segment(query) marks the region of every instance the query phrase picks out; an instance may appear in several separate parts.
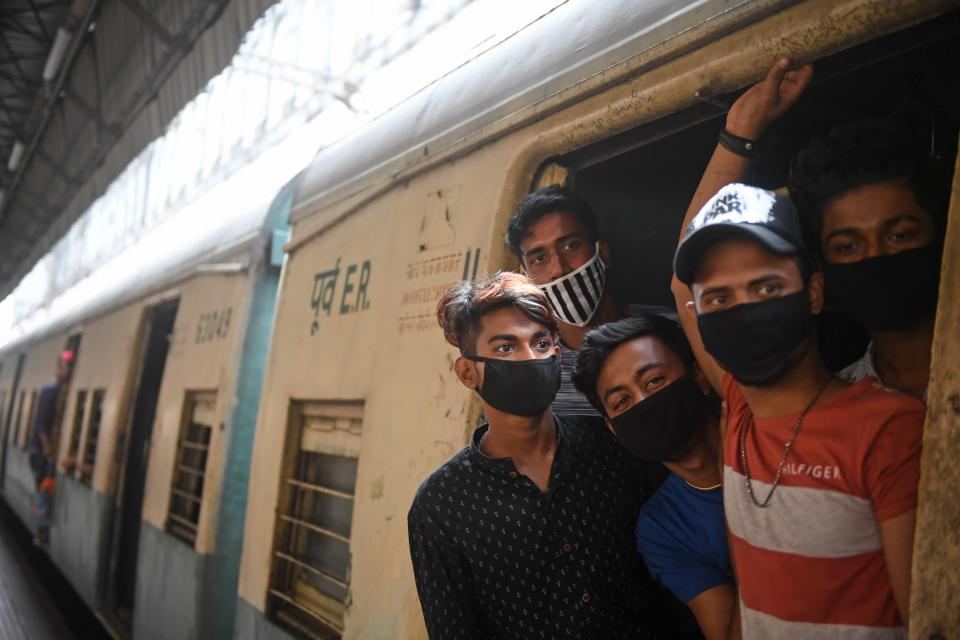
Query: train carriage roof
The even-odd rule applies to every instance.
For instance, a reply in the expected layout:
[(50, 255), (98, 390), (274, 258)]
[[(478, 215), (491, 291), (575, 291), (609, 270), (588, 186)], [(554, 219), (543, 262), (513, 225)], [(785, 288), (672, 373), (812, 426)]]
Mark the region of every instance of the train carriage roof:
[(243, 170), (222, 185), (193, 203), (186, 206), (161, 223), (143, 238), (17, 324), (13, 336), (0, 336), (0, 356), (27, 344), (118, 308), (125, 304), (162, 291), (184, 278), (201, 272), (238, 271), (247, 267), (245, 252), (266, 228), (285, 227), (285, 219), (292, 200), (292, 184), (297, 178), (290, 179), (290, 172), (278, 171), (267, 177), (260, 173), (256, 181)]
[(570, 0), (431, 84), (372, 121), (359, 131), (319, 151), (298, 185), (290, 221), (301, 220), (328, 205), (357, 194), (381, 180), (414, 165), (426, 157), (449, 148), (501, 120), (535, 106), (562, 91), (717, 16), (750, 3), (771, 7), (783, 2), (758, 3), (751, 0), (606, 0), (602, 2)]

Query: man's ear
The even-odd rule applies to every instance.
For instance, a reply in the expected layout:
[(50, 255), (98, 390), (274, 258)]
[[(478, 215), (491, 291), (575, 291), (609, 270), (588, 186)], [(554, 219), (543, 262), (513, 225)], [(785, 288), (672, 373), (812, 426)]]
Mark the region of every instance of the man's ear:
[(601, 239), (598, 243), (598, 252), (603, 263), (605, 268), (610, 269), (612, 265), (609, 248), (606, 242)]
[(695, 301), (691, 300), (685, 303), (684, 308), (682, 312), (688, 314), (696, 320), (697, 313)]
[(710, 394), (713, 390), (709, 381), (698, 365), (694, 363), (691, 370), (691, 374), (705, 396)]
[(480, 387), (480, 379), (476, 363), (461, 356), (453, 362), (453, 369), (461, 383), (469, 389), (475, 390)]
[(608, 429), (612, 433), (614, 433), (613, 425), (611, 421), (608, 417), (604, 416), (603, 418), (604, 422)]
[(824, 303), (824, 286), (823, 273), (819, 271), (812, 273), (809, 279), (808, 292), (811, 313), (817, 315), (821, 313)]

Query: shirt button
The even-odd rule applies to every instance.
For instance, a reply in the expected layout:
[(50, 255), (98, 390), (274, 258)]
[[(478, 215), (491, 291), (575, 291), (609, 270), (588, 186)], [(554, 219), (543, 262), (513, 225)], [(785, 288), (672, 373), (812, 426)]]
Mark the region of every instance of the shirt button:
[(590, 597), (589, 593), (585, 592), (584, 592), (581, 598), (583, 603), (587, 603), (590, 601)]
[(518, 475), (516, 471), (512, 471), (510, 472), (509, 473), (509, 477), (512, 479), (516, 479)]
[(565, 543), (563, 546), (563, 550), (565, 553), (569, 553), (572, 551), (572, 547), (569, 543)]

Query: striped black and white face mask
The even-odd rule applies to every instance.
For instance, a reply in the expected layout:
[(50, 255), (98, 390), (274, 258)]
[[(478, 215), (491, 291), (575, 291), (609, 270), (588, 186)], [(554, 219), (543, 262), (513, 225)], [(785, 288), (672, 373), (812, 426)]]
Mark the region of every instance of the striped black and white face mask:
[(593, 317), (598, 307), (605, 283), (605, 267), (599, 255), (599, 243), (597, 243), (594, 256), (580, 268), (562, 277), (539, 287), (547, 297), (555, 313), (562, 322), (581, 327), (586, 325)]

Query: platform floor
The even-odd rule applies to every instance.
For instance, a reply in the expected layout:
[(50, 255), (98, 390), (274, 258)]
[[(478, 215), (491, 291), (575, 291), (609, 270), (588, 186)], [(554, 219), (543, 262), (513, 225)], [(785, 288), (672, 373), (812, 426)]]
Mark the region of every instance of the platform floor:
[(30, 558), (32, 551), (24, 549), (24, 541), (18, 538), (17, 523), (9, 522), (12, 515), (8, 510), (0, 510), (0, 640), (37, 639), (69, 640), (76, 637), (61, 616), (36, 573)]

